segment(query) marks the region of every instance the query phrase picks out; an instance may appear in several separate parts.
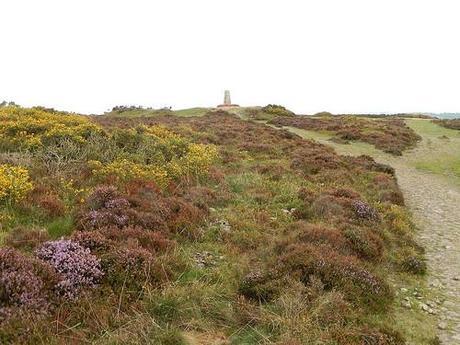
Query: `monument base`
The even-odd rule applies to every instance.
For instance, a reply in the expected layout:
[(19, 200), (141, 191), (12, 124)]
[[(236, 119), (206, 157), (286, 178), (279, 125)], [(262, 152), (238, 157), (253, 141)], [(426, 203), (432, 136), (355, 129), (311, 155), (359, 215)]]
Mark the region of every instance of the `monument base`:
[(222, 105), (218, 105), (217, 108), (223, 109), (228, 108), (226, 109), (231, 108), (236, 108), (240, 107), (239, 105), (235, 104), (220, 104)]

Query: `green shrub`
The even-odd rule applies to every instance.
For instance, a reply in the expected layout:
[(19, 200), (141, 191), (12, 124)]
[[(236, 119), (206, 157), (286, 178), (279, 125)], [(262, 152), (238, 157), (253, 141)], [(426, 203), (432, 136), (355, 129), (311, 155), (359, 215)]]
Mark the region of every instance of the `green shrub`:
[(425, 261), (419, 257), (415, 256), (410, 256), (406, 258), (401, 262), (401, 266), (404, 271), (414, 274), (423, 275), (425, 274), (427, 270), (427, 266)]
[(284, 106), (272, 104), (269, 104), (261, 109), (263, 112), (271, 115), (282, 116), (291, 116), (296, 115), (291, 111), (287, 110)]

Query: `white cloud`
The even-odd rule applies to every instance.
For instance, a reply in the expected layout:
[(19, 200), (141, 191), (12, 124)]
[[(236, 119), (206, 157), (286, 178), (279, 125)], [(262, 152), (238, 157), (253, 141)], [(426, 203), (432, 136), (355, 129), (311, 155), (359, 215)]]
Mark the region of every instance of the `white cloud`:
[(156, 107), (170, 105), (176, 108), (195, 106), (212, 106), (222, 101), (223, 89), (231, 89), (233, 101), (243, 105), (280, 103), (303, 114), (325, 110), (339, 112), (460, 111), (460, 49), (458, 43), (460, 28), (458, 1), (368, 0), (277, 1), (245, 0), (223, 1), (219, 0), (107, 1), (11, 0), (2, 2), (0, 24), (0, 99), (12, 100), (24, 105), (38, 104), (82, 112), (100, 112), (116, 104), (139, 104)]

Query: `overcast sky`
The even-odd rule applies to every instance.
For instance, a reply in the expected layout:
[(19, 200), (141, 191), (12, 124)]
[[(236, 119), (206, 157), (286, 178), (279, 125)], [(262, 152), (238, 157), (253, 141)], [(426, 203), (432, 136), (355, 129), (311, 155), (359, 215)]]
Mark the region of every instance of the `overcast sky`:
[(176, 109), (197, 106), (214, 106), (222, 102), (224, 89), (231, 90), (233, 102), (243, 105), (281, 104), (299, 113), (312, 113), (324, 110), (335, 112), (365, 112), (460, 111), (460, 1), (434, 0), (336, 0), (278, 0), (208, 0), (109, 1), (101, 0), (1, 0), (0, 7), (0, 99), (11, 100), (24, 106), (41, 105), (85, 113), (98, 113), (118, 104), (137, 104), (156, 107), (171, 106)]

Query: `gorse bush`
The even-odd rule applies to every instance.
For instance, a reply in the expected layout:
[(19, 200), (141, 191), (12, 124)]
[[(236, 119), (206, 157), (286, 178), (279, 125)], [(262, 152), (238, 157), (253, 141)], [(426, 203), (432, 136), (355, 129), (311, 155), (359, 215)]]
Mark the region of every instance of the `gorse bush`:
[(157, 185), (164, 188), (174, 179), (176, 180), (184, 177), (201, 176), (206, 174), (218, 155), (217, 149), (213, 145), (193, 144), (188, 144), (181, 156), (173, 155), (168, 155), (169, 157), (162, 156), (159, 163), (154, 162), (149, 164), (141, 163), (137, 163), (127, 159), (119, 159), (105, 165), (98, 161), (90, 161), (89, 164), (95, 177), (108, 179), (112, 182), (119, 184), (122, 182), (126, 182), (137, 179), (148, 180), (154, 181)]
[(69, 299), (76, 299), (82, 290), (95, 287), (102, 277), (103, 273), (101, 269), (100, 260), (95, 256), (91, 254), (89, 249), (85, 249), (76, 242), (62, 239), (63, 240), (52, 241), (46, 242), (36, 250), (37, 257), (48, 263), (60, 274), (61, 278), (56, 287), (60, 294)]
[(95, 177), (107, 179), (118, 184), (132, 180), (138, 179), (154, 181), (159, 186), (164, 188), (173, 180), (177, 180), (183, 177), (201, 176), (207, 173), (210, 167), (215, 161), (218, 155), (217, 149), (213, 145), (195, 144), (161, 126), (139, 126), (135, 129), (115, 130), (111, 136), (120, 152), (117, 158), (110, 162), (92, 161), (88, 162)]
[[(170, 181), (184, 177), (200, 176), (206, 173), (218, 155), (217, 150), (213, 145), (195, 144), (162, 126), (149, 126), (141, 125), (131, 129), (116, 129), (108, 132), (100, 126), (92, 122), (88, 117), (35, 108), (30, 109), (6, 107), (0, 110), (0, 149), (7, 151), (30, 151), (39, 156), (41, 160), (49, 165), (59, 163), (54, 169), (59, 171), (64, 163), (68, 164), (79, 160), (83, 162), (87, 159), (96, 178), (109, 178), (114, 183), (121, 183), (134, 179), (154, 180), (160, 187), (165, 187)], [(105, 150), (100, 150), (101, 146), (105, 146)]]
[(16, 107), (5, 107), (0, 109), (0, 148), (13, 151), (28, 150), (37, 150), (44, 146), (59, 142), (60, 140), (67, 139), (77, 143), (82, 143), (92, 135), (101, 133), (102, 129), (98, 126), (94, 124), (86, 117), (75, 115), (65, 115), (39, 109), (31, 109)]
[(17, 202), (23, 199), (33, 188), (33, 186), (30, 180), (29, 174), (27, 169), (21, 167), (17, 167), (6, 164), (2, 164), (4, 165), (0, 165), (0, 203), (5, 202)]
[(268, 114), (279, 116), (291, 116), (295, 115), (293, 112), (285, 108), (284, 106), (272, 104), (270, 104), (260, 109), (264, 112)]

